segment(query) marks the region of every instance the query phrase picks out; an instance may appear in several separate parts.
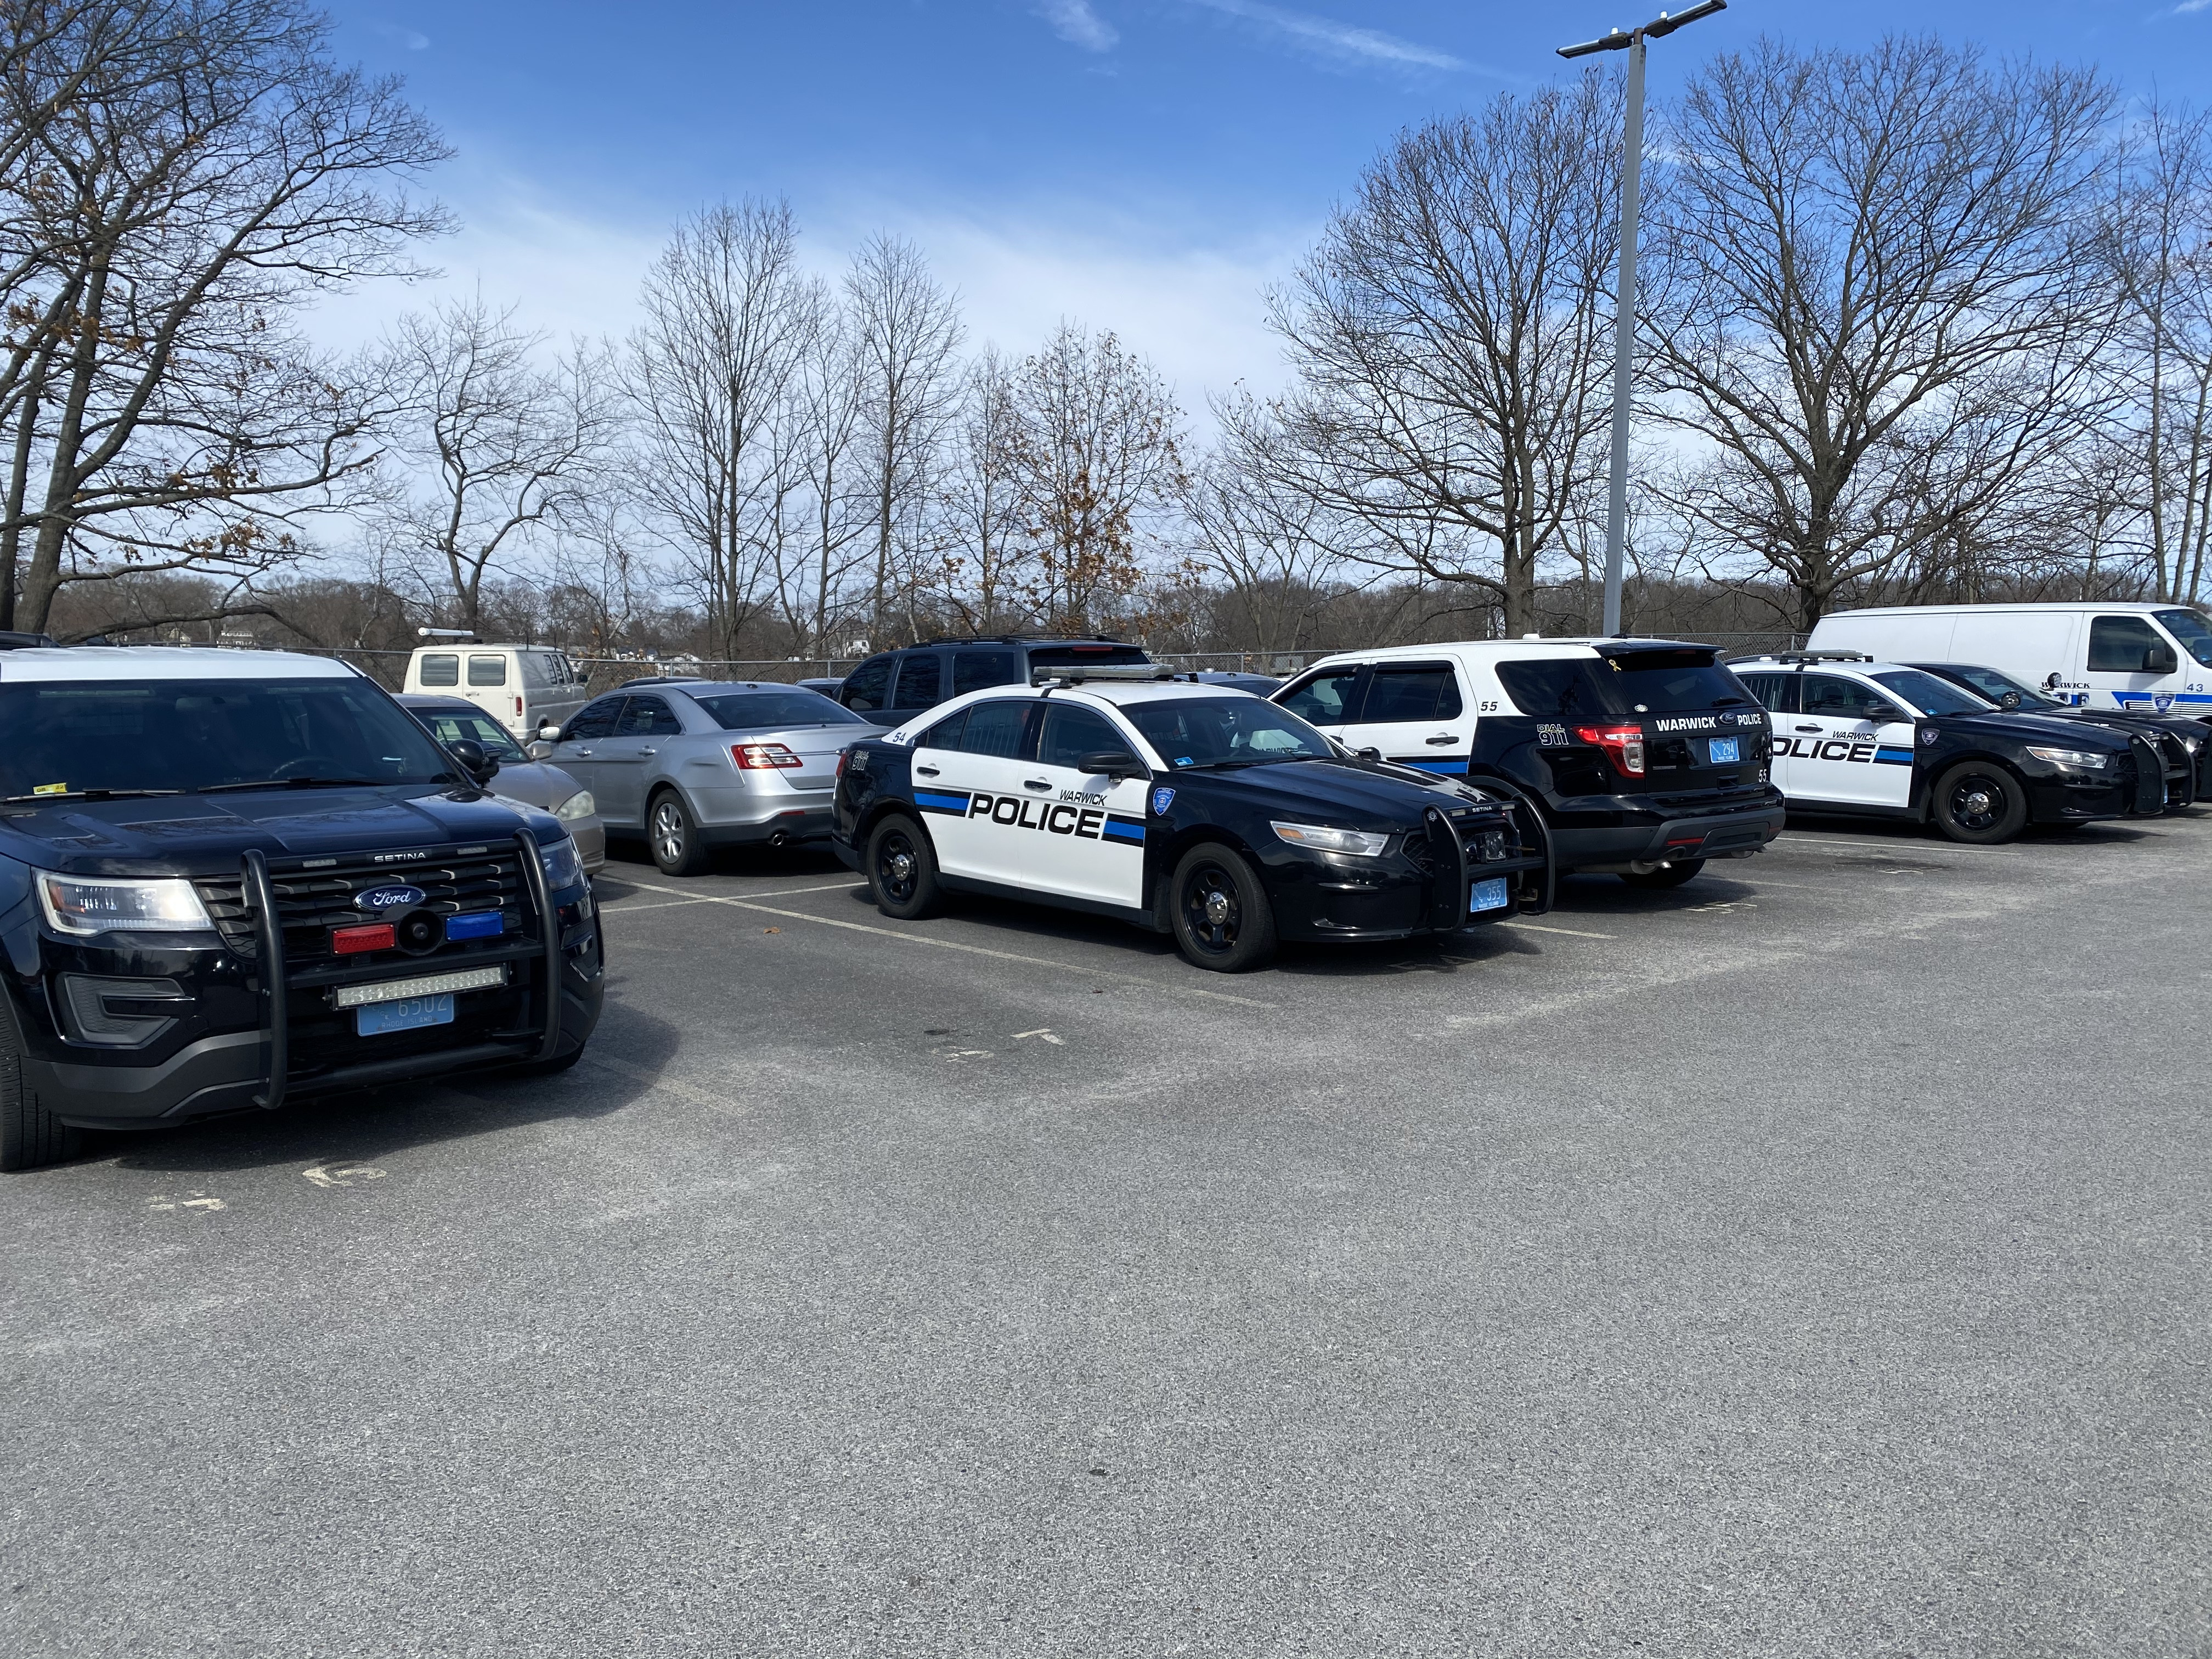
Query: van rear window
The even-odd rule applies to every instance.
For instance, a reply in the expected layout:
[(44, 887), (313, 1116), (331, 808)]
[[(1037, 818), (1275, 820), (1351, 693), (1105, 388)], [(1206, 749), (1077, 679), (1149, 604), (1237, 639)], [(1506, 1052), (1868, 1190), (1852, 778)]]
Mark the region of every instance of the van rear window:
[(479, 653), (469, 656), (468, 683), (472, 687), (503, 686), (507, 682), (507, 659), (503, 653)]
[(419, 684), (425, 687), (453, 687), (459, 684), (459, 664), (458, 655), (451, 653), (432, 653), (419, 659)]

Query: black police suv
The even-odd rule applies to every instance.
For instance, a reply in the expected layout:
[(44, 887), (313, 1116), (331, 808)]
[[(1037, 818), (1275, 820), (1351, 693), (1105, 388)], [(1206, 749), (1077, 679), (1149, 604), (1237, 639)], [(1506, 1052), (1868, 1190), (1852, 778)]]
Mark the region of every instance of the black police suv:
[(1550, 827), (1561, 872), (1615, 873), (1635, 887), (1672, 888), (1695, 877), (1708, 860), (1752, 856), (1783, 828), (1784, 803), (1766, 776), (1767, 715), (1707, 646), (1662, 640), (1528, 638), (1391, 647), (1328, 657), (1273, 695), (1273, 700), (1352, 749), (1534, 802)]
[(1733, 666), (1773, 718), (1772, 770), (1792, 808), (1931, 822), (1952, 841), (1987, 845), (2012, 840), (2029, 823), (2075, 823), (2165, 811), (2163, 757), (2150, 738), (2105, 725), (1999, 709), (1975, 692), (1915, 667), (1878, 662), (1854, 652), (1808, 652), (1738, 661)]
[(998, 894), (1110, 915), (1173, 937), (1189, 961), (1209, 970), (1241, 971), (1264, 962), (1279, 939), (1354, 941), (1446, 933), (1549, 907), (1553, 860), (1540, 817), (1524, 804), (1419, 771), (1352, 757), (1297, 717), (1249, 695), (1166, 677), (1168, 671), (1126, 668), (1037, 672), (1042, 684), (970, 693), (926, 721), (850, 745), (840, 770), (832, 843), (845, 863), (865, 874), (884, 914), (904, 919), (927, 914), (948, 890)]
[(579, 1057), (597, 1022), (603, 994), (600, 945), (591, 894), (572, 839), (556, 817), (487, 793), (495, 764), (472, 742), (441, 747), (380, 688), (342, 663), (283, 653), (188, 649), (63, 647), (0, 650), (0, 1169), (25, 1169), (70, 1154), (81, 1127), (143, 1128), (290, 1103), (343, 1089), (491, 1066), (564, 1067)]
[(1027, 686), (1038, 669), (1073, 669), (1147, 665), (1151, 659), (1141, 647), (1107, 637), (1057, 638), (1006, 635), (936, 639), (867, 658), (829, 693), (852, 710), (886, 727), (902, 725), (943, 702), (970, 691), (1003, 684)]
[(2000, 671), (1978, 665), (1917, 663), (1908, 665), (1974, 692), (2002, 709), (2045, 717), (2091, 722), (2124, 732), (2143, 733), (2160, 750), (2164, 758), (2167, 809), (2183, 808), (2212, 793), (2212, 726), (2203, 720), (2180, 714), (2160, 714), (2145, 707), (2094, 708), (2068, 703)]

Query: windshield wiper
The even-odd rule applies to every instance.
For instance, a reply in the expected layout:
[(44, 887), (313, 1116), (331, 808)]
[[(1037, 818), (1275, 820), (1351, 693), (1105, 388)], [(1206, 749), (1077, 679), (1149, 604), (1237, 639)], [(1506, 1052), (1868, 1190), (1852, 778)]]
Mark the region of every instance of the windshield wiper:
[(204, 786), (193, 792), (199, 794), (267, 789), (354, 787), (375, 787), (392, 780), (349, 778), (297, 777)]
[(70, 799), (90, 800), (174, 796), (186, 792), (172, 788), (89, 788), (81, 790), (52, 791), (9, 796), (3, 799), (9, 803), (31, 803)]

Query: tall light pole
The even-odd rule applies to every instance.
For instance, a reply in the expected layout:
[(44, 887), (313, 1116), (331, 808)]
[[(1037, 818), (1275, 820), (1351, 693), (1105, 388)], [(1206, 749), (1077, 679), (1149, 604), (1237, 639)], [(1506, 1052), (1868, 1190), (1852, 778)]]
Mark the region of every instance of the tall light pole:
[(1603, 633), (1610, 637), (1620, 633), (1636, 297), (1635, 276), (1644, 100), (1645, 42), (1726, 9), (1727, 0), (1705, 0), (1674, 16), (1662, 12), (1657, 19), (1630, 32), (1615, 29), (1598, 40), (1559, 49), (1559, 57), (1573, 58), (1601, 52), (1626, 49), (1629, 52), (1620, 214), (1609, 502), (1607, 538)]

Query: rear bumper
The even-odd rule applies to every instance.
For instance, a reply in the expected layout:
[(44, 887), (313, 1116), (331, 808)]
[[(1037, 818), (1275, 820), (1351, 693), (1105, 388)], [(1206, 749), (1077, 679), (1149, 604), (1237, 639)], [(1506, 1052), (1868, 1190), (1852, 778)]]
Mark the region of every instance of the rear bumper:
[(1621, 799), (1618, 823), (1600, 825), (1572, 821), (1588, 813), (1565, 813), (1553, 827), (1562, 871), (1601, 865), (1707, 859), (1756, 851), (1772, 840), (1783, 829), (1787, 808), (1778, 795), (1771, 800), (1724, 811), (1667, 814)]
[(703, 843), (715, 847), (752, 845), (775, 841), (816, 840), (829, 836), (832, 829), (834, 791), (743, 790), (719, 788), (698, 791), (689, 799)]

